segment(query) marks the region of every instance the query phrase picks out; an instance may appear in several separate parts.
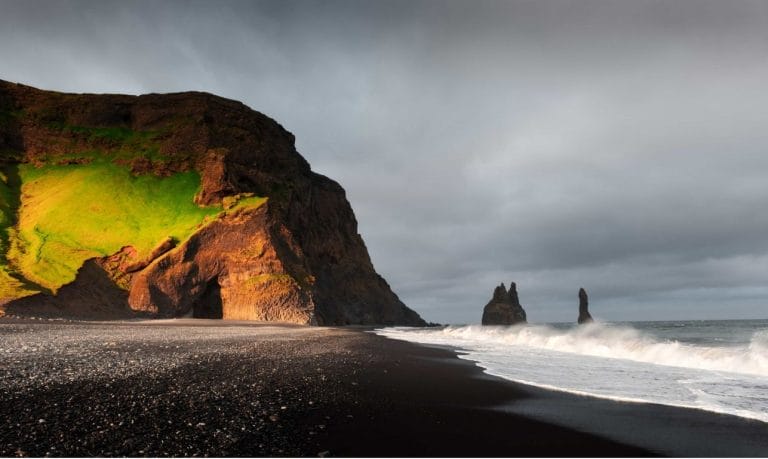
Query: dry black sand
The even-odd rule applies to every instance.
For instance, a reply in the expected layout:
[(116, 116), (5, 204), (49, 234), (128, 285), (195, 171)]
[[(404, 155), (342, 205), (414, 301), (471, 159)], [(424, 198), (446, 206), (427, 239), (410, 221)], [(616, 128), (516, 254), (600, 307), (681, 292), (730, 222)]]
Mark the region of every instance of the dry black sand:
[[(0, 456), (44, 456), (284, 456), (638, 456), (658, 454), (686, 454), (685, 444), (654, 443), (655, 430), (649, 436), (637, 435), (638, 423), (655, 420), (657, 430), (665, 431), (664, 420), (671, 415), (670, 431), (689, 442), (706, 443), (710, 429), (729, 431), (733, 444), (745, 444), (745, 439), (766, 434), (765, 424), (691, 410), (609, 402), (540, 391), (483, 375), (472, 363), (457, 359), (452, 350), (424, 347), (378, 337), (361, 329), (331, 329), (200, 321), (153, 323), (25, 323), (0, 321)], [(759, 440), (731, 454), (766, 455), (768, 440)], [(719, 449), (690, 449), (690, 454), (718, 454)]]

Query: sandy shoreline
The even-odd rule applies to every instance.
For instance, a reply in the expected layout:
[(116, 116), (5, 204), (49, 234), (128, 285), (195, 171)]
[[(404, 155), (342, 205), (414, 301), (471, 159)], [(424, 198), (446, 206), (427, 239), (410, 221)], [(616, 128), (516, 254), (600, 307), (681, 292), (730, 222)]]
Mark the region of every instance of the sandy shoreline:
[(768, 424), (685, 409), (618, 403), (539, 390), (486, 375), (472, 363), (458, 358), (452, 350), (425, 347), (379, 337), (362, 329), (314, 328), (265, 324), (184, 321), (141, 323), (72, 323), (0, 320), (0, 456), (189, 455), (238, 456), (636, 456), (663, 454), (692, 455), (768, 455)]

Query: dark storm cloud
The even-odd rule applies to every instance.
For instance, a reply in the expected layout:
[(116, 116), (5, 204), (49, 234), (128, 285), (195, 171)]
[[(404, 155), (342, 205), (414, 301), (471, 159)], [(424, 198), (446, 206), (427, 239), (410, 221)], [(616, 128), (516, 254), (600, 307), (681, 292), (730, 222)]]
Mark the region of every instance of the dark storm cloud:
[(0, 2), (0, 78), (66, 91), (143, 93), (200, 89), (237, 99), (275, 118), (297, 135), (297, 145), (316, 170), (337, 179), (347, 190), (375, 265), (408, 305), (435, 321), (476, 322), (494, 284), (515, 279), (532, 320), (573, 320), (578, 287), (589, 288), (596, 316), (606, 319), (767, 316), (768, 229), (768, 153), (768, 4), (764, 2), (650, 1), (537, 1), (497, 2), (26, 2)]

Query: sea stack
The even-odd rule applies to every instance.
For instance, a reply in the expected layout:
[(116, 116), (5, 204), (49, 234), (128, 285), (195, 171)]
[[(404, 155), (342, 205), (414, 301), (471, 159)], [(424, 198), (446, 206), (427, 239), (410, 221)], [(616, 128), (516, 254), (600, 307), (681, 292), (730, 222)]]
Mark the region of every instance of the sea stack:
[(593, 322), (593, 319), (590, 314), (588, 310), (588, 296), (584, 288), (580, 288), (578, 293), (579, 301), (579, 309), (578, 324), (581, 324)]
[(513, 281), (508, 292), (503, 283), (495, 288), (492, 298), (483, 310), (482, 325), (512, 325), (526, 322), (526, 313), (522, 306), (520, 305), (516, 289), (516, 285)]

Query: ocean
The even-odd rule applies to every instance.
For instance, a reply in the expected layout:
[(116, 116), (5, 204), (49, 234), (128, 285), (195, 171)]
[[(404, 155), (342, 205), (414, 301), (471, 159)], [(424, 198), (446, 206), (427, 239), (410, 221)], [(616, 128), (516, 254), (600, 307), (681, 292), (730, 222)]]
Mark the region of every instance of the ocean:
[(425, 344), (449, 346), (459, 349), (460, 358), (474, 361), (488, 373), (513, 381), (549, 389), (627, 402), (652, 403), (700, 409), (768, 422), (768, 320), (703, 321), (690, 321), (593, 323), (585, 325), (565, 324), (531, 324), (511, 327), (471, 325), (434, 328), (390, 327), (376, 330), (378, 334), (391, 338)]

